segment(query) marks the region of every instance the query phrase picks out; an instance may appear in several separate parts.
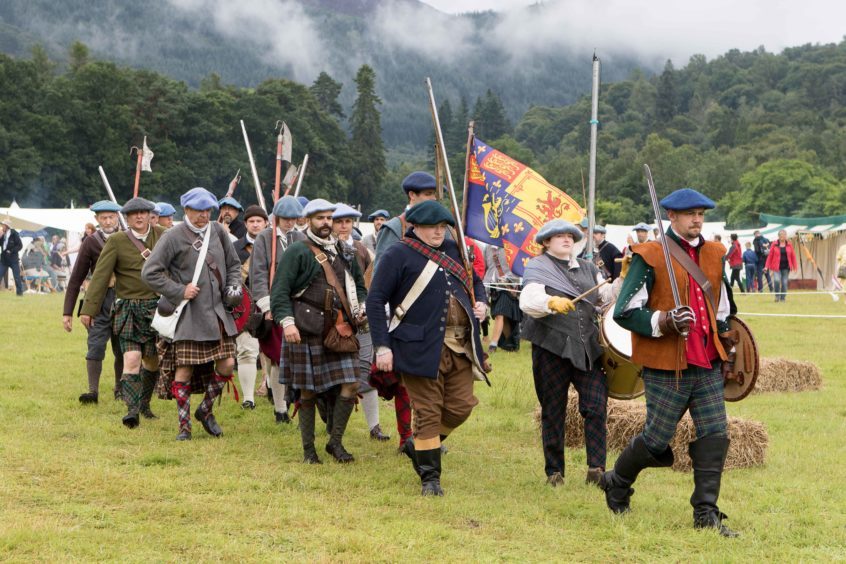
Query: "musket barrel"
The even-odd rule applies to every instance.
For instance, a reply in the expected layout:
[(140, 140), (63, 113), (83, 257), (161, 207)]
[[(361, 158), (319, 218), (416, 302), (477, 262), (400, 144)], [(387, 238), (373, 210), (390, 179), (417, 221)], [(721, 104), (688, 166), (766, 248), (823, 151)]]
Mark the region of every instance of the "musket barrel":
[(302, 165), (299, 170), (298, 175), (297, 182), (295, 190), (294, 197), (299, 197), (301, 187), (306, 170), (307, 165), (308, 163), (309, 155), (305, 154)]

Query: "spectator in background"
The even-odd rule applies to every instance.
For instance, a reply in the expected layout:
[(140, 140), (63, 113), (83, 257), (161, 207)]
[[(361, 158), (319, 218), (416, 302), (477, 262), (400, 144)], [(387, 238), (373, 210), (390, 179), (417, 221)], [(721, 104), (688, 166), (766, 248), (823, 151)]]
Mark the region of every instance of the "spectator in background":
[(766, 269), (774, 272), (776, 280), (775, 281), (776, 302), (782, 302), (786, 301), (786, 295), (788, 287), (788, 281), (789, 273), (796, 270), (798, 266), (794, 250), (791, 244), (787, 239), (786, 231), (783, 229), (778, 231), (778, 240), (771, 244), (769, 254), (766, 263)]
[(27, 293), (48, 293), (51, 288), (49, 279), (49, 275), (45, 269), (45, 258), (43, 252), (43, 241), (39, 242), (37, 238), (36, 240), (30, 243), (24, 251), (21, 261), (23, 268), (25, 279), (34, 283), (34, 288), (27, 289)]
[(745, 243), (746, 249), (742, 256), (742, 260), (745, 267), (746, 281), (746, 288), (747, 292), (754, 292), (756, 285), (756, 275), (758, 262), (758, 258), (752, 247), (752, 243), (750, 242)]
[(770, 274), (766, 268), (766, 264), (769, 251), (770, 242), (762, 235), (760, 231), (754, 231), (753, 249), (757, 256), (758, 260), (756, 274), (757, 287), (759, 292), (763, 292), (763, 277), (766, 277), (768, 287), (772, 292), (773, 286)]
[[(48, 288), (52, 291), (57, 291), (58, 285), (58, 274), (51, 265), (51, 250), (54, 244), (52, 241), (49, 246), (43, 237), (38, 236), (33, 242), (36, 250), (41, 256), (42, 262), (42, 268), (46, 271), (50, 281)], [(58, 236), (53, 236), (56, 246), (58, 243)]]
[(7, 271), (7, 269), (11, 269), (15, 283), (17, 296), (22, 296), (24, 292), (23, 281), (21, 277), (21, 273), (19, 253), (22, 249), (22, 242), (17, 231), (13, 229), (10, 220), (3, 220), (0, 224), (0, 279), (5, 279)]
[(731, 272), (731, 276), (729, 284), (732, 288), (736, 280), (741, 292), (745, 291), (741, 278), (741, 271), (743, 267), (743, 261), (742, 250), (736, 233), (732, 233), (730, 236), (731, 242), (726, 256)]

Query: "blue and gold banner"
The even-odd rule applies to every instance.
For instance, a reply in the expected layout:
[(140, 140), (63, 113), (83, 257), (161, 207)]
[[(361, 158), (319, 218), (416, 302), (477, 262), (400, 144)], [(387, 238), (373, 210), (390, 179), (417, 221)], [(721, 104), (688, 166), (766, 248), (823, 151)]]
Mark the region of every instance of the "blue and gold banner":
[(564, 219), (577, 225), (585, 215), (584, 209), (563, 191), (548, 182), (534, 170), (498, 151), (474, 137), (469, 163), (466, 203), (466, 234), (473, 239), (504, 248), (513, 273), (522, 276), (526, 261), (542, 252), (542, 248), (533, 241), (537, 231), (547, 222), (553, 219)]

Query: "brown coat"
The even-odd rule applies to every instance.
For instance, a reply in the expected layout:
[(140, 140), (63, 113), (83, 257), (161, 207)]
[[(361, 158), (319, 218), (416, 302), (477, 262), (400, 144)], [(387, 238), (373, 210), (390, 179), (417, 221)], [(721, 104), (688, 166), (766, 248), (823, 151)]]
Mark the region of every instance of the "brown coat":
[[(665, 335), (659, 338), (649, 337), (632, 332), (633, 349), (632, 354), (632, 362), (654, 369), (666, 370), (687, 369), (687, 364), (684, 353), (685, 347), (682, 337), (678, 335)], [(656, 241), (633, 246), (633, 252), (641, 256), (655, 274), (654, 285), (650, 291), (647, 306), (653, 310), (669, 311), (675, 307), (669, 278), (661, 245)], [(715, 305), (719, 304), (720, 294), (723, 290), (722, 277), (722, 258), (725, 253), (725, 247), (720, 243), (705, 241), (699, 255), (699, 265), (716, 291), (713, 297)], [(690, 288), (688, 273), (673, 259), (672, 263), (682, 305), (688, 305)], [(712, 334), (716, 336), (718, 332), (716, 314), (708, 302), (707, 306)], [(719, 340), (715, 337), (714, 344), (721, 359), (726, 360), (727, 356)]]

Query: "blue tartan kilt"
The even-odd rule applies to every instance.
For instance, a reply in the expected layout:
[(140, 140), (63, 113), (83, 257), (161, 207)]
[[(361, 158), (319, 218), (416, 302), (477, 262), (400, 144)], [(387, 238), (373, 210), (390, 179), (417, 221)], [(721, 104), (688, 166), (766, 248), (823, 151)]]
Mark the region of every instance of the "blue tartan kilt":
[(294, 344), (282, 340), (280, 383), (296, 389), (304, 389), (320, 393), (342, 384), (355, 383), (358, 379), (360, 369), (359, 364), (359, 353), (339, 353), (328, 350), (324, 347), (320, 336), (307, 336), (303, 335), (300, 343)]

